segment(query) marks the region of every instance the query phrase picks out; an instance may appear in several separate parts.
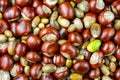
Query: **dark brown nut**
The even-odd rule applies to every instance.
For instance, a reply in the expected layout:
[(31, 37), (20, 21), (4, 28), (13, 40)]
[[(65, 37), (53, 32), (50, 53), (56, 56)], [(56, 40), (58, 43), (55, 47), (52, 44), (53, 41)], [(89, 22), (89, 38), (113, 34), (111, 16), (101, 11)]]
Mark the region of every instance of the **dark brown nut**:
[(98, 16), (98, 20), (101, 25), (108, 25), (109, 24), (114, 20), (115, 16), (113, 12), (106, 10), (107, 11), (102, 11)]
[(28, 80), (28, 77), (24, 74), (21, 74), (17, 75), (17, 76), (12, 79), (14, 80)]
[(42, 71), (45, 73), (51, 73), (55, 72), (56, 68), (57, 67), (53, 64), (47, 64), (43, 66), (42, 67)]
[(53, 63), (57, 66), (63, 66), (65, 63), (65, 58), (59, 53), (57, 54), (53, 57)]
[(16, 75), (22, 74), (23, 70), (23, 66), (19, 63), (15, 63), (13, 67), (10, 71), (10, 73), (12, 76), (13, 77), (18, 76)]
[(115, 29), (110, 27), (111, 28), (105, 28), (103, 29), (99, 38), (100, 40), (106, 42), (104, 41), (109, 41), (115, 34)]
[(69, 71), (67, 67), (61, 67), (57, 68), (57, 69), (53, 74), (55, 78), (59, 79), (63, 79), (67, 78), (68, 74), (69, 76)]
[(0, 55), (3, 55), (8, 53), (7, 47), (8, 49), (8, 43), (0, 43)]
[(105, 4), (103, 0), (90, 0), (89, 4), (89, 8), (91, 12), (95, 13), (99, 13), (105, 8)]
[(111, 3), (115, 0), (105, 0), (105, 2), (110, 3)]
[(59, 0), (43, 0), (43, 3), (46, 5), (50, 8), (54, 8), (56, 5), (58, 1)]
[(54, 76), (51, 74), (43, 73), (40, 78), (39, 80), (56, 80)]
[(9, 21), (13, 21), (17, 20), (20, 16), (20, 12), (19, 8), (15, 7), (17, 6), (14, 6), (7, 8), (4, 13), (4, 18)]
[(86, 28), (82, 33), (82, 38), (86, 41), (90, 39), (91, 35), (90, 34), (90, 30), (86, 30)]
[(10, 75), (8, 71), (0, 70), (0, 80), (11, 80), (11, 79)]
[(51, 27), (44, 27), (46, 28), (41, 29), (39, 34), (40, 38), (41, 39), (43, 40), (41, 41), (57, 41), (59, 38), (59, 34), (57, 30), (55, 28)]
[(41, 61), (41, 58), (39, 53), (38, 52), (30, 51), (28, 53), (27, 51), (26, 58), (27, 60), (34, 63)]
[(40, 5), (42, 5), (42, 1), (40, 0), (33, 0), (32, 7), (36, 8)]
[(73, 33), (68, 34), (68, 41), (73, 44), (73, 45), (78, 46), (82, 44), (82, 38), (80, 34), (76, 32), (71, 32)]
[(41, 48), (42, 54), (47, 55), (45, 56), (51, 57), (55, 55), (58, 51), (59, 47), (58, 43), (53, 41), (46, 41), (42, 44)]
[(60, 36), (61, 39), (62, 37), (62, 39), (67, 37), (68, 33), (67, 29), (65, 28), (61, 28), (59, 32)]
[(35, 17), (35, 13), (33, 8), (29, 7), (24, 7), (21, 11), (21, 13), (24, 19), (30, 20), (34, 18)]
[(92, 24), (96, 22), (96, 14), (92, 13), (88, 13), (84, 15), (86, 16), (83, 17), (83, 22), (86, 29), (89, 29)]
[(120, 14), (120, 6), (119, 8), (120, 4), (120, 1), (118, 0), (114, 0), (116, 1), (112, 0), (114, 1), (112, 4), (112, 9), (115, 14)]
[(91, 80), (88, 78), (83, 78), (83, 80)]
[(0, 62), (0, 68), (5, 71), (9, 71), (13, 66), (13, 61), (12, 57), (7, 54), (6, 54), (2, 56), (1, 55)]
[(7, 51), (8, 49), (8, 54), (11, 55), (15, 55), (16, 51), (15, 53), (16, 47), (16, 42), (14, 41), (10, 41), (8, 44)]
[(39, 79), (42, 73), (41, 70), (41, 66), (42, 68), (41, 64), (35, 64), (31, 67), (30, 72), (30, 74), (32, 78), (37, 79)]
[(52, 59), (53, 58), (49, 57), (43, 55), (41, 61), (41, 62), (43, 65), (48, 64), (52, 64)]
[(87, 73), (89, 71), (90, 67), (88, 62), (84, 60), (80, 60), (76, 62), (75, 62), (73, 66), (73, 69), (75, 72), (80, 74), (83, 75)]
[(87, 61), (89, 61), (90, 57), (91, 57), (91, 53), (85, 49), (81, 49), (83, 50), (80, 50), (80, 54), (83, 54), (84, 55), (84, 59)]
[(3, 32), (9, 28), (9, 27), (8, 23), (3, 19), (0, 19), (0, 34), (5, 33)]
[(0, 12), (2, 12), (2, 13), (8, 8), (10, 3), (9, 4), (9, 0), (0, 0)]
[(37, 15), (41, 17), (49, 17), (50, 16), (52, 12), (50, 8), (45, 5), (40, 5), (35, 9), (37, 10), (35, 10)]
[(27, 6), (31, 4), (32, 0), (15, 0), (15, 4), (21, 7)]
[(114, 75), (116, 79), (116, 80), (120, 80), (120, 68), (119, 68), (115, 71)]
[(29, 32), (30, 34), (32, 30), (30, 22), (26, 20), (21, 20), (17, 26), (16, 28), (16, 32), (18, 36), (25, 36), (29, 34)]
[(120, 30), (118, 31), (117, 31), (114, 37), (114, 42), (120, 45)]
[(60, 50), (61, 54), (66, 58), (75, 58), (77, 55), (77, 51), (76, 47), (74, 47), (71, 43), (67, 42), (68, 43), (63, 43), (65, 44), (61, 45)]
[(103, 57), (104, 57), (103, 52), (99, 51), (98, 51), (96, 52), (95, 52), (91, 55), (90, 60), (89, 62), (92, 68), (97, 68), (101, 66), (102, 65)]
[(29, 35), (26, 41), (27, 46), (31, 49), (30, 50), (36, 51), (34, 50), (39, 50), (40, 48), (41, 41), (39, 37), (34, 35), (30, 35), (30, 37)]
[(78, 3), (82, 1), (83, 0), (72, 0), (73, 2)]
[(16, 38), (17, 35), (18, 37), (16, 30), (16, 28), (18, 24), (17, 22), (11, 22), (10, 25), (10, 30)]
[(100, 69), (98, 68), (97, 68), (90, 70), (90, 72), (88, 74), (89, 78), (93, 79), (99, 77), (100, 75)]
[(115, 57), (119, 60), (120, 60), (120, 47), (119, 45), (115, 53)]
[(20, 57), (25, 55), (27, 51), (27, 47), (26, 44), (19, 42), (18, 44), (17, 42), (16, 49), (15, 50), (17, 55)]
[(58, 13), (63, 17), (67, 19), (72, 19), (74, 16), (74, 9), (69, 2), (64, 2), (60, 4), (58, 8)]

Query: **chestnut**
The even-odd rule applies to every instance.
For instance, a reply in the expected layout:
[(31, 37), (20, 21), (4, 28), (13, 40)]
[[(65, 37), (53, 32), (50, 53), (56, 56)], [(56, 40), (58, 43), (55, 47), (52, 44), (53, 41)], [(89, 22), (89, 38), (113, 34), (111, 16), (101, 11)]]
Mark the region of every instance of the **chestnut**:
[(120, 47), (119, 45), (115, 53), (116, 54), (114, 54), (117, 59), (120, 60)]
[(98, 22), (102, 25), (108, 25), (109, 24), (114, 20), (115, 16), (113, 12), (106, 10), (104, 11), (102, 11), (98, 16)]
[(18, 75), (23, 73), (23, 66), (18, 62), (16, 63), (15, 63), (13, 67), (10, 71), (10, 73), (12, 76), (13, 77), (17, 76)]
[(108, 41), (104, 43), (103, 43), (101, 47), (101, 49), (104, 55), (112, 54), (110, 53), (115, 49), (115, 45), (112, 41)]
[(72, 0), (73, 2), (78, 3), (82, 1), (83, 0)]
[(18, 43), (17, 44), (15, 50), (16, 54), (20, 57), (25, 55), (27, 51), (27, 47), (26, 44), (20, 42)]
[(91, 38), (90, 31), (90, 30), (85, 29), (82, 33), (82, 37), (84, 40), (85, 41), (89, 40)]
[(71, 32), (73, 33), (68, 34), (68, 41), (72, 43), (73, 45), (78, 46), (82, 44), (82, 38), (80, 34), (76, 32)]
[(41, 69), (42, 65), (40, 64), (36, 64), (32, 65), (32, 66), (30, 70), (30, 74), (33, 79), (39, 79), (41, 75), (42, 71), (41, 73)]
[(27, 20), (20, 20), (20, 21), (16, 28), (16, 32), (18, 36), (25, 36), (29, 34), (29, 32), (30, 34), (32, 30), (30, 22)]
[(8, 49), (8, 44), (6, 43), (0, 43), (0, 55), (3, 55), (8, 53), (7, 47)]
[(75, 72), (80, 74), (83, 75), (87, 73), (89, 71), (90, 67), (88, 62), (84, 60), (78, 60), (78, 61), (74, 63), (73, 68), (73, 69)]
[(0, 12), (4, 13), (4, 11), (8, 8), (10, 3), (9, 0), (0, 0)]
[(0, 59), (0, 68), (5, 71), (9, 71), (13, 66), (13, 60), (11, 56), (7, 54), (3, 55), (2, 55)]
[(56, 5), (58, 1), (59, 0), (43, 0), (43, 3), (46, 5), (50, 8), (54, 8)]
[(39, 80), (56, 80), (54, 76), (51, 74), (43, 73), (40, 78)]
[(93, 53), (90, 58), (89, 62), (91, 67), (93, 68), (97, 68), (101, 66), (102, 64), (103, 58), (104, 56), (102, 51), (97, 51)]
[(45, 64), (47, 65), (43, 65), (42, 68), (42, 72), (47, 73), (51, 73), (55, 72), (57, 67), (53, 64)]
[(40, 0), (33, 0), (32, 5), (33, 8), (36, 8), (40, 5), (42, 5), (42, 1)]
[(4, 18), (9, 21), (13, 21), (17, 20), (20, 16), (20, 11), (18, 7), (17, 6), (13, 6), (8, 8), (7, 8), (4, 13)]
[(120, 68), (118, 68), (114, 73), (114, 78), (115, 76), (116, 80), (120, 80)]
[(90, 0), (89, 4), (89, 8), (91, 12), (96, 13), (100, 13), (105, 7), (105, 5), (104, 0)]
[(65, 63), (65, 58), (59, 53), (57, 54), (53, 57), (53, 63), (57, 66), (63, 66)]
[(27, 60), (34, 63), (36, 62), (40, 62), (41, 60), (41, 58), (39, 53), (34, 51), (29, 51), (28, 53), (27, 51), (26, 58)]
[(68, 33), (67, 28), (61, 28), (59, 32), (60, 36), (61, 39), (62, 37), (62, 39), (67, 37)]
[(0, 19), (0, 34), (3, 34), (5, 30), (7, 30), (9, 27), (8, 23), (3, 19)]
[(120, 1), (118, 0), (114, 0), (116, 1), (112, 0), (114, 1), (111, 6), (112, 6), (112, 9), (115, 14), (120, 14), (120, 6), (119, 8), (120, 4)]
[(12, 79), (14, 80), (28, 80), (28, 77), (24, 74), (21, 74), (17, 75), (17, 76)]
[(18, 24), (17, 22), (11, 22), (10, 25), (10, 30), (13, 34), (16, 38), (18, 36), (17, 33), (16, 28)]
[(35, 13), (33, 8), (29, 7), (23, 7), (23, 9), (21, 11), (22, 16), (26, 19), (29, 20), (33, 19), (35, 17)]
[(90, 70), (90, 72), (88, 74), (89, 78), (93, 79), (99, 77), (100, 75), (100, 69), (98, 68), (97, 68)]
[(69, 76), (69, 71), (67, 67), (58, 67), (57, 69), (53, 74), (55, 78), (59, 79), (63, 79), (67, 78), (68, 74)]
[(114, 42), (120, 45), (120, 30), (118, 30), (115, 35), (114, 38)]
[(39, 33), (39, 36), (42, 41), (57, 41), (59, 38), (59, 34), (57, 30), (55, 28), (51, 27), (46, 27), (42, 29), (41, 29)]
[(75, 58), (77, 55), (77, 51), (76, 47), (74, 47), (71, 43), (67, 42), (63, 44), (62, 44), (60, 48), (60, 51), (62, 55), (66, 58)]
[(70, 3), (65, 1), (66, 2), (62, 2), (58, 7), (58, 13), (64, 18), (68, 19), (72, 19), (74, 16), (74, 9), (71, 5)]
[(104, 41), (109, 41), (115, 34), (115, 29), (111, 27), (107, 28), (105, 28), (103, 29), (99, 38), (100, 40), (106, 42)]
[(15, 0), (15, 4), (21, 7), (27, 6), (31, 4), (32, 0)]
[(50, 57), (48, 57), (44, 55), (42, 55), (41, 62), (43, 65), (48, 64), (52, 64), (52, 58)]
[(55, 55), (58, 51), (59, 47), (58, 43), (53, 41), (46, 41), (42, 44), (41, 48), (42, 54), (47, 55), (45, 56), (51, 57)]
[(40, 49), (40, 47), (41, 41), (39, 37), (34, 35), (31, 35), (27, 37), (26, 42), (27, 45), (30, 49), (31, 50), (35, 51)]
[(84, 59), (87, 61), (89, 61), (90, 57), (91, 57), (91, 53), (87, 50), (86, 49), (82, 49), (81, 48), (80, 53), (84, 55)]
[(110, 3), (111, 3), (115, 0), (105, 0), (105, 2)]

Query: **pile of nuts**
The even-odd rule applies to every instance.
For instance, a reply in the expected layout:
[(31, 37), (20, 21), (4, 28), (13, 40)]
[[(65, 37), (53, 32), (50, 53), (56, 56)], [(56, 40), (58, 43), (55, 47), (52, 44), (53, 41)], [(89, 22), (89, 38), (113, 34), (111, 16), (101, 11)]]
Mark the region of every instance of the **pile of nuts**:
[(0, 0), (0, 80), (120, 80), (120, 0)]

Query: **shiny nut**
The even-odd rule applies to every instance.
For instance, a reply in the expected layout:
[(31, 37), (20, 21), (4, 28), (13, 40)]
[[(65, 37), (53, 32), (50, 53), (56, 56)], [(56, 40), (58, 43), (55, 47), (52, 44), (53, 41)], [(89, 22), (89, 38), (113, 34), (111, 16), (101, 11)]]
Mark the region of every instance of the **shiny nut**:
[(45, 73), (52, 73), (56, 70), (56, 66), (53, 64), (47, 64), (42, 67), (42, 71)]
[(16, 42), (14, 41), (12, 41), (8, 43), (8, 48), (7, 48), (9, 55), (14, 55), (15, 54), (16, 46)]
[(24, 74), (21, 74), (17, 75), (17, 76), (12, 79), (14, 80), (28, 80), (28, 77)]

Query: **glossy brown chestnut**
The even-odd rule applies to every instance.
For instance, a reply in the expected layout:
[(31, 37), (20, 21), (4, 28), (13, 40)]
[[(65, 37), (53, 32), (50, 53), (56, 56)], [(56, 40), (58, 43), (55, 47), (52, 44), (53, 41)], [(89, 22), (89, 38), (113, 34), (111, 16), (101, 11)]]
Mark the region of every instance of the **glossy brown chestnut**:
[(12, 79), (14, 80), (28, 80), (28, 77), (24, 74), (21, 74), (17, 75), (17, 76)]
[(112, 4), (112, 9), (114, 13), (119, 14), (120, 14), (120, 6), (119, 8), (120, 4), (120, 0), (113, 0), (114, 2)]
[(24, 56), (26, 53), (28, 49), (27, 48), (26, 44), (19, 42), (18, 44), (17, 42), (16, 49), (15, 50), (17, 55), (20, 57)]
[(73, 2), (78, 3), (82, 1), (83, 0), (72, 0)]
[(101, 49), (104, 55), (111, 54), (111, 52), (115, 49), (115, 45), (112, 41), (108, 41), (104, 43), (103, 43), (101, 47)]
[(15, 0), (15, 4), (21, 7), (27, 6), (30, 5), (32, 0)]
[(11, 22), (10, 25), (10, 29), (13, 34), (15, 37), (18, 36), (16, 30), (16, 28), (18, 24), (17, 22)]
[(41, 64), (35, 64), (31, 67), (30, 72), (31, 77), (35, 79), (39, 79), (41, 75), (41, 66), (42, 68)]
[(115, 34), (115, 29), (111, 27), (109, 28), (105, 28), (103, 29), (99, 38), (100, 40), (106, 42), (104, 41), (109, 41)]
[(42, 5), (42, 4), (41, 0), (33, 0), (32, 5), (32, 7), (36, 8), (40, 5)]
[(67, 42), (68, 43), (64, 43), (62, 46), (61, 44), (60, 50), (61, 54), (66, 58), (75, 58), (77, 56), (77, 52), (76, 47), (74, 47), (71, 43)]
[(89, 62), (91, 67), (93, 68), (97, 68), (101, 66), (102, 64), (103, 58), (104, 56), (102, 51), (96, 51), (98, 52), (94, 52), (91, 56)]
[(8, 23), (3, 19), (0, 19), (0, 34), (5, 33), (3, 32), (9, 28), (9, 27)]
[(105, 4), (103, 0), (90, 0), (89, 4), (89, 8), (91, 12), (95, 13), (99, 13), (104, 9), (105, 5)]
[(40, 78), (39, 80), (56, 80), (52, 74), (49, 74), (43, 73)]
[(104, 10), (106, 11), (102, 11), (98, 16), (98, 22), (102, 25), (107, 25), (111, 23), (114, 19), (115, 17), (113, 13), (114, 12), (112, 12), (108, 10)]
[(67, 78), (68, 74), (69, 76), (69, 71), (67, 67), (58, 67), (60, 68), (56, 68), (58, 69), (53, 73), (54, 77), (58, 79), (62, 79)]
[(119, 68), (115, 71), (114, 75), (116, 79), (116, 80), (120, 80), (120, 68)]
[(22, 16), (26, 19), (30, 20), (34, 18), (35, 17), (35, 13), (33, 8), (29, 7), (23, 7), (23, 9), (21, 11)]
[(31, 49), (30, 50), (36, 51), (34, 50), (39, 50), (40, 48), (41, 41), (39, 37), (34, 35), (30, 35), (30, 37), (29, 35), (26, 41), (27, 46)]
[(2, 70), (9, 71), (13, 66), (13, 61), (12, 57), (7, 54), (3, 55), (2, 55), (0, 59), (0, 67)]
[(9, 0), (0, 0), (0, 12), (2, 12), (2, 13), (8, 8), (10, 3), (9, 4)]
[(59, 47), (58, 43), (53, 41), (46, 41), (42, 44), (41, 48), (42, 54), (44, 54), (46, 56), (51, 57), (55, 55), (58, 51)]
[(60, 36), (60, 38), (63, 38), (61, 39), (66, 38), (67, 38), (68, 32), (66, 28), (61, 28), (59, 32)]
[(93, 79), (99, 77), (100, 75), (100, 69), (98, 68), (97, 68), (90, 70), (90, 72), (88, 74), (89, 78)]
[(58, 13), (63, 17), (68, 19), (72, 19), (74, 16), (74, 9), (69, 2), (64, 2), (60, 4), (58, 8)]
[(41, 61), (43, 65), (46, 64), (52, 64), (52, 59), (53, 58), (49, 57), (42, 55), (42, 57)]
[(56, 5), (58, 1), (59, 0), (43, 0), (43, 3), (46, 5), (50, 8), (54, 8)]
[(114, 42), (120, 45), (120, 30), (118, 31), (117, 31), (114, 37)]
[(17, 25), (16, 30), (18, 36), (25, 36), (29, 34), (29, 32), (30, 34), (32, 30), (30, 22), (27, 20), (20, 20), (19, 24)]
[(104, 0), (108, 3), (111, 3), (115, 0)]
[(55, 28), (51, 27), (46, 27), (42, 29), (42, 31), (41, 29), (39, 33), (40, 39), (42, 39), (44, 41), (55, 41), (59, 39), (59, 34), (57, 30)]
[(27, 60), (34, 63), (41, 61), (41, 58), (39, 53), (34, 51), (29, 51), (28, 53), (27, 51), (26, 58)]
[(90, 39), (91, 35), (90, 34), (90, 30), (84, 30), (82, 33), (82, 38), (86, 41)]
[(119, 45), (115, 53), (115, 57), (119, 60), (120, 60), (120, 47)]
[(84, 55), (84, 59), (87, 61), (89, 61), (90, 57), (91, 57), (91, 53), (87, 50), (86, 49), (82, 49), (81, 51), (80, 49), (80, 53)]
[(7, 8), (4, 13), (4, 18), (9, 21), (13, 21), (17, 20), (20, 16), (20, 11), (18, 7), (17, 6), (13, 6), (8, 8)]
[(65, 58), (59, 53), (57, 54), (53, 57), (53, 63), (57, 66), (63, 66), (65, 63)]
[(68, 34), (68, 41), (72, 43), (73, 45), (78, 46), (82, 44), (82, 38), (80, 34), (76, 32), (71, 32), (73, 33)]

